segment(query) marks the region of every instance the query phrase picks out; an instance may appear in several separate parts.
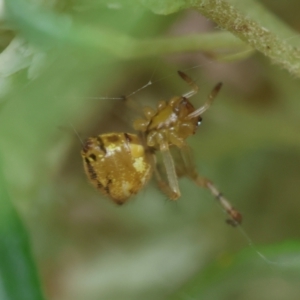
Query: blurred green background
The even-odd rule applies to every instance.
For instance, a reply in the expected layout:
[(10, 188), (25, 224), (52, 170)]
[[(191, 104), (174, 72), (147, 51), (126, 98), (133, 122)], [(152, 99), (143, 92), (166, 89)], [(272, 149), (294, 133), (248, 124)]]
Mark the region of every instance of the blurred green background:
[[(186, 10), (165, 16), (154, 14), (138, 1), (100, 1), (94, 0), (34, 1), (8, 0), (6, 4), (6, 14), (1, 15), (0, 47), (1, 103), (0, 110), (1, 200), (0, 225), (0, 299), (110, 300), (195, 299), (262, 299), (267, 300), (300, 299), (300, 122), (299, 81), (257, 52), (241, 61), (217, 62), (215, 52), (190, 52), (141, 58), (121, 56), (123, 46), (125, 54), (131, 52), (121, 38), (127, 35), (138, 40), (216, 31), (215, 24), (193, 11)], [(136, 116), (116, 98), (129, 94), (138, 103), (155, 106), (157, 101), (187, 92), (188, 87), (177, 75), (176, 70), (183, 70), (197, 82), (201, 90), (192, 100), (195, 106), (201, 105), (216, 82), (222, 81), (224, 85), (214, 104), (206, 114), (197, 134), (189, 139), (199, 172), (212, 180), (244, 216), (243, 227), (234, 229), (224, 223), (226, 217), (208, 191), (200, 189), (187, 179), (180, 179), (181, 197), (175, 204), (159, 191), (154, 180), (125, 206), (118, 207), (100, 194), (89, 184), (83, 170), (80, 153), (81, 143), (77, 135), (84, 139), (90, 136), (112, 131), (134, 132), (131, 125)], [(270, 11), (297, 31), (300, 27), (298, 1), (262, 1)], [(138, 92), (150, 79), (152, 84)]]

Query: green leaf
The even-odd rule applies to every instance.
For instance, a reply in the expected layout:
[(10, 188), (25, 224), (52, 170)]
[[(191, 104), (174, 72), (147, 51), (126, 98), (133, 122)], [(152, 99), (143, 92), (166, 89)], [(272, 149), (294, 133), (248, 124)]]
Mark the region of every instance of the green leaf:
[(0, 300), (39, 300), (44, 299), (42, 294), (41, 287), (36, 268), (32, 255), (28, 234), (17, 213), (10, 201), (5, 185), (5, 180), (1, 169), (0, 176)]
[(141, 3), (147, 7), (147, 8), (151, 9), (154, 13), (159, 14), (166, 15), (177, 12), (185, 7), (185, 1), (181, 0), (168, 0), (164, 1), (158, 0), (141, 0)]

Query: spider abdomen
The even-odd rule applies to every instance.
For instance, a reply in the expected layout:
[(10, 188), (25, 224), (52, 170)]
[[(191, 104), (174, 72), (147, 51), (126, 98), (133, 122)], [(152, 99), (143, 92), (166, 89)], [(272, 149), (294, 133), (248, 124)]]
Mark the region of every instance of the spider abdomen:
[(116, 204), (123, 204), (133, 195), (139, 192), (145, 186), (152, 174), (152, 167), (145, 152), (142, 144), (137, 135), (126, 133), (108, 133), (87, 139), (81, 154), (83, 158), (84, 168), (88, 177), (94, 186), (103, 193), (111, 198)]

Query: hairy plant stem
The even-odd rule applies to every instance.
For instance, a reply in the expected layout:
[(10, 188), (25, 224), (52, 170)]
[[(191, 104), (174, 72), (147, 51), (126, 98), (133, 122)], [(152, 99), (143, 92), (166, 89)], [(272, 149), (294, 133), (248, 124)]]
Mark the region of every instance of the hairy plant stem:
[[(217, 23), (220, 27), (229, 31), (255, 49), (269, 57), (274, 63), (278, 64), (289, 71), (293, 75), (300, 77), (300, 48), (295, 46), (287, 41), (290, 36), (286, 36), (286, 39), (280, 37), (272, 28), (272, 22), (278, 27), (280, 27), (280, 22), (274, 22), (274, 18), (270, 17), (270, 15), (266, 10), (265, 17), (268, 19), (266, 23), (271, 25), (267, 28), (261, 24), (264, 22), (264, 15), (262, 7), (260, 7), (260, 14), (254, 18), (250, 18), (247, 14), (240, 11), (230, 3), (234, 0), (229, 1), (221, 0), (185, 0), (186, 8), (192, 8), (197, 10), (202, 14)], [(285, 27), (282, 32), (288, 32)], [(258, 20), (260, 17), (262, 21)], [(254, 16), (253, 13), (250, 15)]]

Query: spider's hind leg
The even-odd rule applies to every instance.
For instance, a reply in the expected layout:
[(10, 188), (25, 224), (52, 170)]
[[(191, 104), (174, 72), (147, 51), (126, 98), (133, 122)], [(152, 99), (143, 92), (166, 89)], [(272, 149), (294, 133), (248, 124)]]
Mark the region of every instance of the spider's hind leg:
[[(162, 148), (160, 152), (162, 156), (162, 159), (164, 170), (158, 167), (155, 155), (153, 153), (153, 159), (154, 173), (156, 177), (159, 188), (172, 200), (177, 200), (181, 195), (178, 183), (178, 179), (177, 176), (174, 162), (168, 146), (164, 145), (166, 147), (160, 147)], [(166, 175), (166, 176), (163, 176), (163, 171), (165, 171)], [(166, 177), (167, 181), (163, 178)]]
[(202, 187), (207, 188), (220, 204), (229, 216), (231, 218), (227, 220), (227, 223), (233, 226), (239, 225), (242, 221), (242, 217), (241, 213), (234, 208), (231, 204), (216, 187), (213, 182), (206, 178), (199, 175), (194, 165), (192, 154), (189, 147), (186, 145), (180, 148), (181, 155), (185, 165), (186, 175), (187, 176), (194, 181), (197, 185)]

